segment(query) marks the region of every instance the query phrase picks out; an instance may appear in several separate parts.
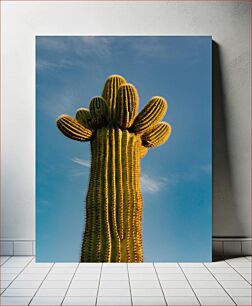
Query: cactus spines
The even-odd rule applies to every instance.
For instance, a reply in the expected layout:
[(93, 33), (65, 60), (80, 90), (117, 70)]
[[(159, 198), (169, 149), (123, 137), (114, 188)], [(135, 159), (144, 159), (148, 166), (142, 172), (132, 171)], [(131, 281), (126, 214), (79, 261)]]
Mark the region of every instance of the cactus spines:
[(126, 129), (130, 127), (131, 126), (136, 115), (138, 110), (138, 96), (137, 91), (133, 85), (131, 84), (125, 84), (120, 86), (117, 92), (115, 111), (116, 120), (118, 124), (122, 129)]
[(149, 148), (151, 147), (155, 147), (160, 145), (166, 141), (170, 135), (171, 131), (171, 127), (168, 123), (164, 122), (160, 122), (152, 127), (152, 128), (142, 135), (142, 143), (145, 147)]
[(93, 128), (91, 115), (88, 109), (86, 108), (79, 108), (78, 110), (77, 108), (76, 116), (75, 116), (77, 121), (85, 127), (92, 130)]
[(107, 103), (102, 97), (96, 96), (98, 97), (93, 97), (90, 102), (90, 107), (89, 105), (92, 125), (93, 126), (96, 128), (98, 128), (104, 126), (108, 122), (109, 116), (109, 112)]
[(76, 120), (67, 115), (60, 116), (57, 121), (57, 126), (64, 135), (75, 140), (91, 142), (91, 168), (89, 184), (86, 199), (86, 221), (81, 252), (81, 262), (143, 262), (142, 219), (143, 202), (140, 187), (140, 161), (147, 153), (149, 148), (160, 145), (167, 140), (171, 132), (171, 126), (164, 122), (159, 122), (163, 117), (166, 111), (166, 101), (160, 97), (153, 97), (137, 116), (138, 96), (137, 91), (133, 85), (127, 84), (123, 76), (113, 75), (107, 79), (102, 95), (91, 99), (89, 110), (85, 108), (77, 109)]
[(57, 121), (57, 125), (61, 132), (66, 136), (75, 140), (82, 141), (87, 141), (91, 139), (92, 135), (92, 131), (87, 128), (83, 126), (76, 120), (67, 115), (62, 115), (58, 117)]
[(121, 85), (126, 84), (126, 81), (122, 76), (118, 75), (111, 75), (111, 76), (107, 78), (103, 91), (102, 96), (107, 102), (112, 118), (111, 117), (112, 121), (114, 119), (115, 111), (114, 112), (116, 103), (117, 91), (118, 89)]
[(165, 99), (164, 98), (155, 96), (154, 98), (153, 96), (142, 110), (137, 116), (134, 121), (133, 125), (131, 128), (132, 132), (133, 131), (137, 134), (143, 133), (153, 126), (155, 124), (159, 122), (164, 116), (166, 112), (167, 108), (167, 104)]

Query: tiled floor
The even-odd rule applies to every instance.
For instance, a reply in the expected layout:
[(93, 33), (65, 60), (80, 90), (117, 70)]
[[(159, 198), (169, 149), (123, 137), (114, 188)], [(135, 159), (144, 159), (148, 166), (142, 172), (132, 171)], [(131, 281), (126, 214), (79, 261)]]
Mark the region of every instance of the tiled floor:
[(251, 257), (244, 257), (211, 263), (157, 263), (129, 264), (119, 263), (112, 264), (80, 263), (35, 263), (34, 257), (1, 257), (1, 290), (0, 305), (251, 305)]

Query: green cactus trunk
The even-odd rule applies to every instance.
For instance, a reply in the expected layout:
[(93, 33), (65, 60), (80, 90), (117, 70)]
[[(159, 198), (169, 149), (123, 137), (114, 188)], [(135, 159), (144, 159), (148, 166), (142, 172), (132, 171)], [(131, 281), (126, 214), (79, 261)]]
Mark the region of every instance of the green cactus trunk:
[(90, 180), (86, 201), (86, 224), (82, 247), (81, 262), (143, 262), (142, 239), (142, 231), (141, 227), (142, 219), (142, 198), (140, 188), (140, 149), (141, 141), (140, 137), (126, 130), (110, 127), (104, 127), (96, 130), (96, 136), (91, 141), (92, 158)]

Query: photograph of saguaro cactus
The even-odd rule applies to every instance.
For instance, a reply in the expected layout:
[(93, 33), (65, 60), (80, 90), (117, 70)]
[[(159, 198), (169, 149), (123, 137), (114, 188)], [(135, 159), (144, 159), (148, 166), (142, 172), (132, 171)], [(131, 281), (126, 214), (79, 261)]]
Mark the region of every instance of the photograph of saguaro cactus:
[(205, 36), (178, 37), (160, 36), (145, 37), (113, 36), (65, 36), (37, 36), (36, 42), (36, 253), (37, 261), (88, 262), (206, 261), (211, 261), (212, 214), (211, 129), (211, 37)]
[(162, 97), (154, 96), (138, 115), (138, 94), (136, 88), (119, 75), (112, 75), (107, 79), (101, 96), (93, 97), (90, 102), (89, 108), (78, 108), (75, 119), (67, 115), (61, 115), (57, 121), (58, 128), (64, 135), (74, 140), (91, 142), (91, 165), (89, 187), (86, 199), (86, 214), (85, 231), (82, 244), (81, 262), (143, 262), (142, 237), (142, 198), (140, 184), (140, 159), (146, 155), (149, 148), (163, 144), (170, 137), (171, 127), (167, 122), (160, 122), (166, 111), (166, 102)]

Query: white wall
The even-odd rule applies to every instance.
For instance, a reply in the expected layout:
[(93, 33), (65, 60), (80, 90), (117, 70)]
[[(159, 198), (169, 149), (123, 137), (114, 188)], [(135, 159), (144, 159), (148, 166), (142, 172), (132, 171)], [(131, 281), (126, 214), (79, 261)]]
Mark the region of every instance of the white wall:
[(212, 35), (214, 41), (219, 45), (214, 47), (214, 116), (214, 138), (213, 143), (214, 167), (214, 197), (213, 236), (250, 236), (250, 77), (250, 4), (236, 1), (224, 2), (203, 1), (185, 2), (114, 2), (110, 3), (98, 2), (29, 2), (2, 2), (2, 157), (2, 212), (1, 233), (3, 239), (18, 239), (33, 240), (35, 236), (35, 71), (35, 35), (173, 35)]

